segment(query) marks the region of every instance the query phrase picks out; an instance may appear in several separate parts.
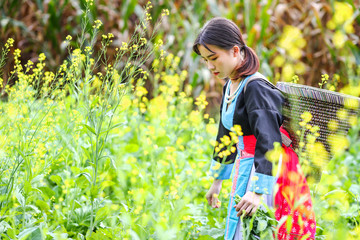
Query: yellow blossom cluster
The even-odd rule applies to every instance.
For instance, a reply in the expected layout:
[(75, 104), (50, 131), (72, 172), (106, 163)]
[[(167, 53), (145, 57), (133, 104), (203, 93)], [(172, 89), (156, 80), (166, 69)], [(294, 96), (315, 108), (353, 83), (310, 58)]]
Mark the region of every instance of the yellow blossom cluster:
[(122, 42), (122, 44), (120, 48), (120, 50), (124, 51), (128, 50), (128, 43), (124, 42)]
[(97, 30), (101, 27), (103, 23), (102, 24), (101, 20), (98, 19), (94, 21), (94, 23), (93, 28)]
[(9, 48), (13, 47), (14, 41), (14, 39), (13, 38), (9, 38), (5, 44), (5, 46), (4, 44), (5, 49), (9, 49)]
[(206, 97), (204, 93), (200, 94), (200, 96), (196, 98), (195, 105), (197, 105), (198, 106), (200, 110), (205, 109), (208, 104), (207, 100), (206, 102)]
[(168, 9), (163, 9), (162, 12), (162, 16), (168, 16), (170, 13)]
[(286, 25), (281, 36), (279, 40), (279, 47), (284, 49), (284, 53), (279, 54), (274, 58), (273, 62), (276, 67), (282, 68), (281, 78), (285, 80), (290, 81), (295, 74), (303, 74), (306, 70), (305, 64), (300, 61), (300, 59), (302, 56), (302, 49), (306, 46), (306, 42), (299, 28), (294, 26)]
[(215, 143), (215, 153), (217, 153), (220, 158), (223, 158), (228, 156), (236, 152), (236, 145), (239, 141), (239, 136), (241, 136), (243, 134), (241, 130), (241, 126), (239, 125), (235, 125), (231, 128), (231, 133), (230, 131), (229, 135), (230, 136), (226, 135), (221, 138), (220, 139), (220, 143), (218, 142)]
[(343, 2), (335, 1), (334, 4), (334, 12), (333, 16), (327, 23), (327, 27), (332, 30), (335, 30), (335, 32), (332, 40), (335, 47), (338, 48), (342, 48), (344, 45), (347, 39), (347, 35), (345, 34), (351, 34), (355, 32), (353, 25), (354, 20), (353, 18), (354, 10), (352, 6), (348, 3), (347, 2)]

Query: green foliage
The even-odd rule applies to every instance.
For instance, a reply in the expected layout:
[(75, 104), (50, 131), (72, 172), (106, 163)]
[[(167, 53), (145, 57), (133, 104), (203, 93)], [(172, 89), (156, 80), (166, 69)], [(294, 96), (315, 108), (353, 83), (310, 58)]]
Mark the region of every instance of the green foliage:
[[(128, 41), (112, 46), (113, 34), (105, 34), (98, 40), (99, 32), (106, 27), (96, 20), (97, 7), (83, 0), (79, 6), (75, 1), (61, 1), (60, 12), (54, 12), (57, 1), (49, 1), (51, 14), (49, 26), (57, 26), (69, 9), (83, 10), (61, 27), (71, 33), (62, 44), (65, 33), (49, 27), (50, 40), (59, 45), (63, 55), (68, 49), (69, 59), (56, 65), (56, 71), (47, 71), (46, 54), (39, 54), (36, 61), (25, 63), (19, 49), (13, 51), (14, 64), (1, 81), (3, 98), (0, 104), (0, 239), (222, 239), (225, 225), (226, 205), (218, 209), (210, 209), (204, 198), (212, 180), (207, 176), (209, 163), (213, 150), (217, 124), (205, 111), (207, 105), (206, 94), (198, 84), (207, 79), (196, 58), (187, 46), (193, 42), (194, 33), (209, 10), (213, 15), (222, 14), (223, 10), (211, 1), (195, 1), (194, 5), (188, 4), (186, 9), (196, 14), (174, 15), (170, 17), (169, 32), (155, 34), (160, 25), (147, 24), (156, 19), (149, 19), (138, 27), (129, 22), (124, 32), (133, 28), (135, 35)], [(312, 186), (317, 217), (317, 239), (356, 239), (360, 233), (359, 222), (359, 174), (356, 170), (359, 165), (359, 123), (355, 122), (349, 137), (349, 149), (336, 156), (326, 170), (320, 183), (316, 186)], [(236, 7), (228, 13), (230, 18), (236, 18), (238, 10), (246, 6), (250, 11), (245, 24), (249, 31), (249, 42), (259, 43), (256, 27), (260, 17), (261, 26), (270, 26), (271, 20), (266, 15), (267, 11), (274, 8), (273, 1), (258, 5), (249, 1), (231, 2)], [(264, 235), (263, 229), (270, 229), (273, 219), (270, 210), (259, 210), (255, 218), (244, 219), (251, 230)], [(152, 11), (159, 16), (166, 15), (161, 6), (139, 10), (139, 6), (132, 1), (122, 1), (130, 7), (123, 10), (127, 16), (139, 15)], [(2, 49), (0, 66), (4, 66), (13, 43), (9, 42)], [(223, 203), (228, 201), (231, 181), (224, 183), (220, 199)], [(82, 29), (72, 28), (69, 22), (86, 16)], [(17, 1), (11, 1), (7, 14), (16, 14), (21, 7)], [(7, 21), (10, 17), (5, 16), (1, 22), (5, 30), (16, 26), (16, 20)], [(266, 65), (275, 52), (264, 47), (261, 51)], [(273, 41), (272, 33), (261, 30), (264, 44)], [(176, 9), (182, 7), (182, 3), (166, 1), (162, 4)], [(354, 90), (356, 95), (359, 87), (355, 79), (345, 92)], [(172, 47), (177, 54), (167, 54), (164, 50)], [(45, 9), (41, 1), (36, 1), (36, 8)], [(162, 38), (175, 39), (162, 45)], [(194, 92), (199, 96), (194, 102), (192, 95)], [(356, 79), (358, 72), (349, 70)], [(110, 11), (103, 23), (112, 17)], [(186, 30), (179, 31), (179, 26)], [(9, 86), (11, 80), (15, 85)]]
[(340, 237), (348, 239), (355, 239), (359, 236), (360, 226), (360, 207), (359, 203), (360, 195), (360, 188), (359, 183), (360, 175), (357, 169), (360, 163), (359, 151), (360, 149), (360, 125), (356, 124), (349, 132), (349, 146), (347, 150), (340, 153), (335, 156), (328, 165), (323, 173), (320, 183), (314, 188), (315, 200), (315, 210), (317, 219), (317, 223), (319, 227), (318, 232), (319, 239), (336, 239)]
[[(243, 230), (243, 238), (246, 240), (253, 240), (258, 239), (259, 236), (262, 239), (274, 239), (273, 235), (275, 231), (275, 226), (277, 226), (277, 221), (274, 214), (273, 210), (265, 206), (261, 205), (257, 210), (251, 217), (242, 215), (241, 218)], [(241, 201), (241, 197), (237, 194), (235, 196), (235, 203), (237, 204)]]

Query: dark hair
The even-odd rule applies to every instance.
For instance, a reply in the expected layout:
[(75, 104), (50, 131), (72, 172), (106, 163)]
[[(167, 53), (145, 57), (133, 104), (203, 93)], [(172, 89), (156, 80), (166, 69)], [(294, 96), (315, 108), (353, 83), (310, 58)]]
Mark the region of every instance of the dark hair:
[(232, 49), (235, 45), (239, 47), (240, 51), (244, 51), (244, 60), (237, 70), (238, 73), (236, 77), (245, 77), (253, 74), (258, 71), (259, 67), (259, 60), (254, 50), (247, 46), (246, 46), (239, 28), (235, 23), (225, 18), (217, 17), (207, 22), (201, 30), (195, 41), (193, 45), (193, 50), (196, 54), (201, 55), (198, 48), (200, 44), (203, 46), (211, 52), (212, 52), (206, 44), (214, 45), (220, 48), (227, 50)]

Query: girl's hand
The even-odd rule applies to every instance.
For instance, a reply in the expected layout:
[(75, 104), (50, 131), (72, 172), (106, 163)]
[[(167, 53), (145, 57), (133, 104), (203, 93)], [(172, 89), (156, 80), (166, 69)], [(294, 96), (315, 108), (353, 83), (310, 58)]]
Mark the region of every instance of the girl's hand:
[(208, 204), (214, 208), (218, 208), (220, 207), (220, 203), (218, 199), (218, 196), (220, 192), (222, 184), (222, 180), (215, 179), (212, 185), (209, 190), (205, 196), (208, 202)]
[(250, 191), (243, 196), (240, 202), (236, 205), (234, 207), (238, 213), (236, 217), (240, 217), (243, 213), (244, 210), (247, 213), (244, 215), (247, 215), (251, 216), (255, 213), (257, 209), (260, 204), (261, 198), (262, 195), (254, 192), (250, 192)]

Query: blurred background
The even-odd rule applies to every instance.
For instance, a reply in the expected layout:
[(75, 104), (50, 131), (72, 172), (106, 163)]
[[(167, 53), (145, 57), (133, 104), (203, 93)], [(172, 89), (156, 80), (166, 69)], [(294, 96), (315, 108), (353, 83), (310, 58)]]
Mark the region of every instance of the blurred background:
[[(240, 28), (248, 45), (257, 51), (261, 64), (261, 72), (273, 82), (282, 81), (292, 81), (294, 75), (299, 75), (299, 83), (316, 86), (320, 83), (322, 74), (329, 74), (328, 84), (322, 87), (338, 90), (349, 84), (356, 85), (359, 80), (360, 50), (360, 5), (358, 0), (335, 1), (331, 0), (318, 0), (314, 1), (304, 0), (217, 0), (195, 1), (177, 0), (173, 1), (163, 0), (154, 0), (151, 11), (153, 23), (160, 18), (162, 9), (167, 8), (171, 12), (161, 23), (159, 35), (164, 41), (164, 50), (180, 58), (179, 69), (188, 70), (186, 84), (191, 86), (194, 97), (205, 91), (209, 104), (208, 109), (219, 105), (223, 82), (211, 75), (197, 55), (192, 52), (192, 44), (201, 26), (212, 17), (221, 16), (233, 20)], [(69, 55), (64, 42), (66, 35), (74, 36), (72, 44), (76, 45), (76, 36), (81, 35), (86, 0), (1, 0), (0, 5), (0, 39), (1, 47), (9, 37), (16, 39), (14, 49), (21, 48), (24, 63), (28, 60), (36, 61), (40, 53), (45, 53), (48, 59), (47, 67), (54, 71)], [(114, 40), (108, 51), (110, 57), (122, 41), (127, 41), (132, 34), (147, 1), (122, 0), (95, 0), (91, 8), (91, 18), (103, 21), (102, 32), (114, 34)], [(3, 72), (10, 72), (13, 67), (11, 56)], [(360, 91), (346, 92), (353, 95), (360, 95)], [(151, 92), (152, 86), (150, 80), (147, 85)], [(152, 65), (149, 61), (148, 68)], [(5, 73), (3, 79), (7, 78)]]

